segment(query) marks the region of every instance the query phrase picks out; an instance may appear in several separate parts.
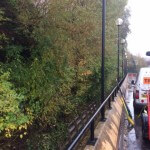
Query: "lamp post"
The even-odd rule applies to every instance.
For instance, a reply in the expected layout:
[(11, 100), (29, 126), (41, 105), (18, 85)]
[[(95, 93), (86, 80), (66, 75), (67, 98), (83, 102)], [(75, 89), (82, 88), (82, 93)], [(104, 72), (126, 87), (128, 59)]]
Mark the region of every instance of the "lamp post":
[[(104, 95), (104, 91), (105, 93), (104, 88), (105, 90), (104, 85), (105, 81), (104, 74), (104, 64), (105, 50), (105, 29), (106, 15), (106, 0), (102, 0), (102, 54), (101, 58), (102, 56), (101, 69), (101, 74), (102, 72), (101, 79), (101, 103), (105, 102), (104, 101), (105, 96)], [(105, 121), (106, 120), (105, 117), (105, 106), (104, 106), (101, 111), (101, 121)]]
[(126, 41), (124, 40), (126, 39), (121, 39), (122, 49), (122, 79), (124, 75), (124, 45)]
[(127, 73), (127, 53), (125, 51), (125, 70), (124, 68), (125, 72), (125, 76)]
[(117, 72), (118, 72), (117, 79), (118, 83), (120, 79), (119, 76), (119, 62), (120, 58), (119, 58), (120, 44), (120, 26), (122, 25), (123, 21), (121, 18), (119, 18), (116, 20), (116, 24), (118, 27), (118, 63)]

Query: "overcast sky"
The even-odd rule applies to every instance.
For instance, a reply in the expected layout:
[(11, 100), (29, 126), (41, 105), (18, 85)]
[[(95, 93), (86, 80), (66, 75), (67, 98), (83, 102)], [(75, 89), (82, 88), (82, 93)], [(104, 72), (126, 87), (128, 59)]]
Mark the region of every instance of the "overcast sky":
[(127, 38), (128, 46), (128, 50), (132, 53), (138, 55), (138, 54), (144, 57), (146, 52), (146, 51), (150, 51), (150, 0), (128, 0), (128, 7), (130, 8), (131, 12), (131, 16), (129, 20), (130, 20), (130, 28), (131, 32), (128, 36)]

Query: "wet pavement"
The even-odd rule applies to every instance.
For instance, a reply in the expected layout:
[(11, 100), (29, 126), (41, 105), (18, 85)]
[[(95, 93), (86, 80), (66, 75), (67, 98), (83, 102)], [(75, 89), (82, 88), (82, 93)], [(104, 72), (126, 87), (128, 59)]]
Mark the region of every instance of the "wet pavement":
[(135, 122), (135, 127), (133, 128), (129, 131), (128, 132), (126, 136), (127, 136), (127, 150), (150, 150), (150, 141), (146, 140), (143, 140), (142, 135), (142, 129), (141, 122), (141, 118), (137, 116), (138, 115), (134, 113), (133, 102), (133, 89), (128, 89), (126, 93), (126, 101), (129, 108), (131, 112)]

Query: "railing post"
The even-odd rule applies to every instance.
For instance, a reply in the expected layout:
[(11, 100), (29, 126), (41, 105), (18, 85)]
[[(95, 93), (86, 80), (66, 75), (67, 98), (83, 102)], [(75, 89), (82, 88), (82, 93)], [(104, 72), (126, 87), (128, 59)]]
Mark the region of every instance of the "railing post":
[(118, 82), (117, 87), (117, 91), (116, 96), (119, 90), (119, 86), (120, 88), (119, 84), (120, 85)]
[(109, 109), (111, 109), (111, 96), (109, 99)]
[(117, 95), (117, 88), (118, 88), (117, 86), (114, 93), (116, 98)]
[(114, 93), (113, 91), (111, 98), (112, 102), (114, 101)]
[(111, 97), (112, 103), (114, 100), (114, 91)]
[(97, 139), (94, 137), (94, 119), (91, 123), (90, 128), (90, 139), (88, 143), (88, 144), (93, 145), (95, 145)]
[(104, 123), (106, 119), (105, 116), (105, 108), (104, 106), (101, 110), (101, 121), (104, 121)]
[(91, 142), (94, 141), (94, 119), (91, 123), (90, 129), (91, 131), (90, 140)]

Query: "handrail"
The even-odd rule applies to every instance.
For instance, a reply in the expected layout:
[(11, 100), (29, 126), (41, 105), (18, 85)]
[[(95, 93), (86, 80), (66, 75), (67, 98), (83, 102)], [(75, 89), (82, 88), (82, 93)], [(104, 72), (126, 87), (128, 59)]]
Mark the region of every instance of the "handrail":
[[(116, 90), (118, 90), (123, 81), (124, 81), (125, 77), (119, 82), (120, 83), (116, 86), (115, 87), (109, 95), (105, 100), (100, 106), (94, 114), (83, 128), (78, 135), (67, 149), (68, 150), (72, 150), (75, 146), (77, 143), (81, 138), (89, 126), (91, 125), (92, 129), (93, 128), (91, 132), (91, 136), (93, 134), (94, 135), (94, 120), (95, 118), (104, 106), (109, 99), (110, 99), (113, 94), (117, 95), (116, 94)], [(94, 137), (93, 135), (92, 137), (91, 142), (94, 141)]]

